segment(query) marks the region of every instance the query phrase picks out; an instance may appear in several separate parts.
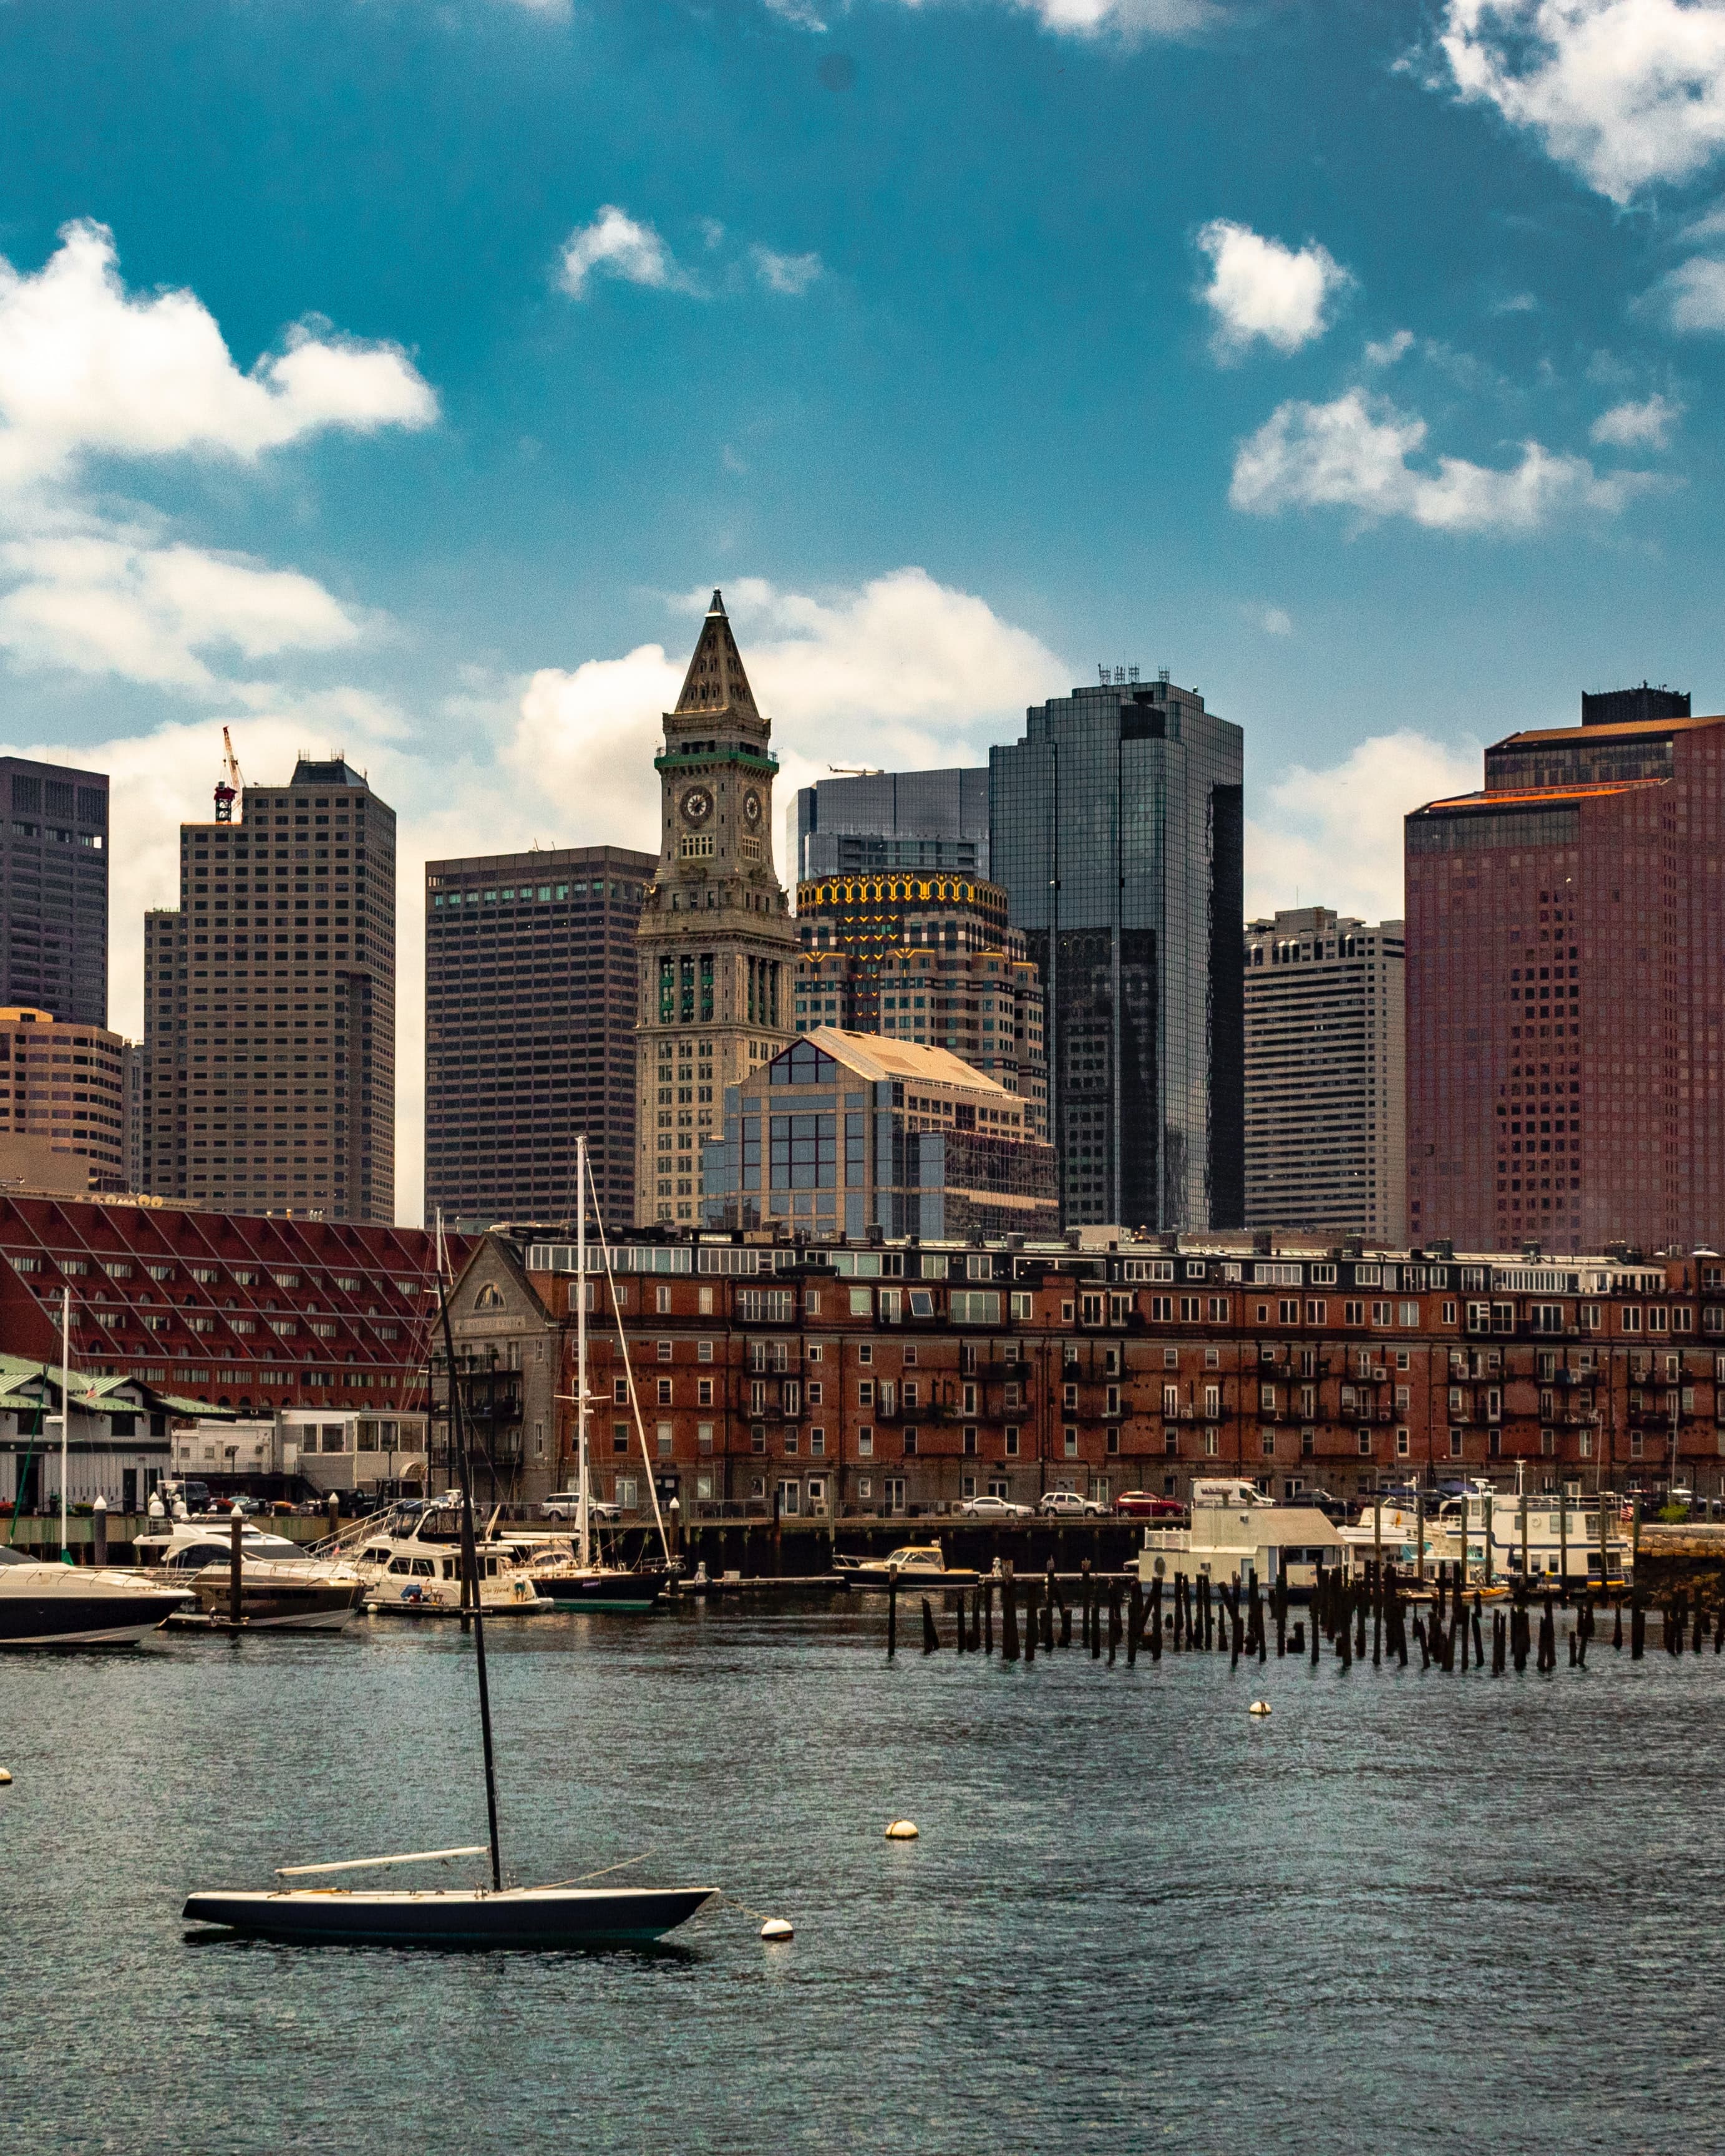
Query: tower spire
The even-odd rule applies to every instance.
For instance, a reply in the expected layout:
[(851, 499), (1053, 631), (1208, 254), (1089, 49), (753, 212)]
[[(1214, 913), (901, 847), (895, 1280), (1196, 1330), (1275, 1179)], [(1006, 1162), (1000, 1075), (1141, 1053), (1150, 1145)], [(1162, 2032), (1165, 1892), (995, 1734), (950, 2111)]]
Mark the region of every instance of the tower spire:
[(725, 610), (721, 591), (716, 588), (675, 708), (678, 715), (716, 715), (728, 709), (756, 718), (760, 715)]

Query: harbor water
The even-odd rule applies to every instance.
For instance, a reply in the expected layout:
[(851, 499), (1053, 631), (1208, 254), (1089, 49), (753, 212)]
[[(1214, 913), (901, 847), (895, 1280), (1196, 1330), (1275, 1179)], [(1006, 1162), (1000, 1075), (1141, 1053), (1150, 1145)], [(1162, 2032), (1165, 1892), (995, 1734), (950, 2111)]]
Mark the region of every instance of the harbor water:
[[(561, 1880), (649, 1851), (623, 1879), (718, 1885), (730, 1895), (659, 1948), (578, 1955), (470, 1954), (188, 1942), (178, 1911), (190, 1888), (266, 1886), (275, 1865), (484, 1840), (472, 1646), (456, 1630), (363, 1619), (339, 1639), (164, 1639), (131, 1653), (13, 1657), (0, 1666), (0, 2114), (9, 2156), (66, 2151), (305, 2152), (773, 2151), (1363, 2151), (1674, 2152), (1716, 2145), (1725, 1997), (1720, 1724), (1725, 1658), (1614, 1656), (1603, 1632), (1585, 1671), (1497, 1678), (1271, 1660), (1263, 1670), (1197, 1653), (1110, 1670), (1074, 1647), (1014, 1666), (946, 1651), (886, 1660), (880, 1604), (759, 1608), (742, 1599), (644, 1619), (562, 1615), (489, 1627), (506, 1866), (521, 1881)], [(757, 1938), (767, 1915), (794, 1922), (788, 1946)], [(914, 1843), (882, 1837), (900, 1815), (922, 1827)]]

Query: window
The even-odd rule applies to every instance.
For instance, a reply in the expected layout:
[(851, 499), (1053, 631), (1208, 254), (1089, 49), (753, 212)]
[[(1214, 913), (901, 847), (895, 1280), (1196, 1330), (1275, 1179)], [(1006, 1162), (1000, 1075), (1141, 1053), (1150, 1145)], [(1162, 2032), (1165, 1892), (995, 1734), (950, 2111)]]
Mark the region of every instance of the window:
[(625, 1453), (629, 1450), (629, 1431), (628, 1424), (622, 1422), (615, 1422), (613, 1427), (613, 1441), (614, 1453)]
[(1369, 1427), (1361, 1427), (1358, 1433), (1358, 1449), (1361, 1456), (1370, 1456), (1372, 1450), (1372, 1433)]
[(1065, 1424), (1063, 1430), (1063, 1446), (1064, 1456), (1070, 1459), (1076, 1457), (1078, 1453), (1078, 1433), (1076, 1425)]
[(856, 1434), (856, 1455), (859, 1460), (868, 1460), (873, 1458), (875, 1448), (875, 1433), (865, 1422)]
[(1018, 1426), (1007, 1426), (1004, 1434), (1004, 1453), (1005, 1457), (1014, 1458), (1019, 1455), (1020, 1439), (1020, 1431)]
[(1449, 1432), (1450, 1456), (1453, 1459), (1461, 1459), (1463, 1455), (1464, 1431), (1459, 1428), (1451, 1428)]
[(657, 1382), (657, 1404), (660, 1405), (669, 1405), (672, 1404), (672, 1392), (673, 1380), (661, 1377)]
[(674, 1426), (670, 1423), (662, 1421), (657, 1424), (655, 1434), (657, 1454), (661, 1460), (672, 1458), (674, 1445)]
[[(950, 1297), (951, 1317), (955, 1323), (970, 1323), (998, 1326), (1000, 1321), (1001, 1297), (998, 1292), (954, 1290)], [(912, 1295), (913, 1315), (916, 1297)]]
[(1009, 1297), (1010, 1316), (1013, 1322), (1030, 1322), (1034, 1317), (1034, 1296), (1029, 1291), (1014, 1291)]
[(915, 1456), (918, 1447), (919, 1432), (915, 1427), (906, 1426), (903, 1432), (903, 1450), (906, 1457)]

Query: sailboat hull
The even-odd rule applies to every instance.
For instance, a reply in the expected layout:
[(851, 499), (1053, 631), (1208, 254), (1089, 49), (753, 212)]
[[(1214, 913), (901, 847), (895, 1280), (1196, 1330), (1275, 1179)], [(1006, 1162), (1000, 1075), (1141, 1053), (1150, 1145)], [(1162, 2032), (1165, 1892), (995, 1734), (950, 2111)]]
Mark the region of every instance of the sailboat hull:
[(645, 1613), (659, 1606), (670, 1576), (666, 1570), (616, 1571), (596, 1568), (584, 1572), (572, 1568), (567, 1574), (548, 1573), (538, 1574), (535, 1583), (539, 1599), (561, 1609), (595, 1609), (618, 1613)]
[(183, 1918), (253, 1935), (309, 1944), (360, 1943), (450, 1948), (556, 1949), (656, 1940), (688, 1920), (717, 1890), (623, 1887), (395, 1892), (302, 1890), (283, 1892), (194, 1892), (186, 1900)]

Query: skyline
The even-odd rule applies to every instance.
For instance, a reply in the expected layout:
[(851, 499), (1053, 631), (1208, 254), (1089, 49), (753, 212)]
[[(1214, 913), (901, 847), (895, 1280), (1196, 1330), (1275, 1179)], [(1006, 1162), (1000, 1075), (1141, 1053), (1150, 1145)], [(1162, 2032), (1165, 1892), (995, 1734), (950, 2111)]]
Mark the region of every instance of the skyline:
[[(423, 860), (530, 844), (651, 844), (654, 746), (712, 585), (721, 585), (782, 760), (783, 801), (836, 760), (905, 768), (976, 762), (1105, 660), (1169, 670), (1245, 733), (1247, 915), (1303, 901), (1380, 920), (1400, 914), (1402, 812), (1479, 783), (1481, 746), (1517, 726), (1573, 723), (1581, 690), (1667, 680), (1711, 709), (1707, 557), (1718, 551), (1713, 384), (1725, 301), (1717, 157), (1725, 140), (1725, 10), (1645, 0), (1476, 0), (1327, 13), (1144, 0), (613, 7), (201, 3), (161, 22), (94, 3), (8, 11), (0, 187), (0, 627), (9, 750), (107, 770), (113, 781), (112, 1024), (136, 1037), (143, 908), (175, 901), (178, 821), (207, 818), (226, 721), (253, 783), (285, 784), (296, 753), (345, 751), (399, 814), (401, 1217), (416, 1219), (420, 1169)], [(1635, 34), (1639, 61), (1600, 71), (1597, 40)]]

